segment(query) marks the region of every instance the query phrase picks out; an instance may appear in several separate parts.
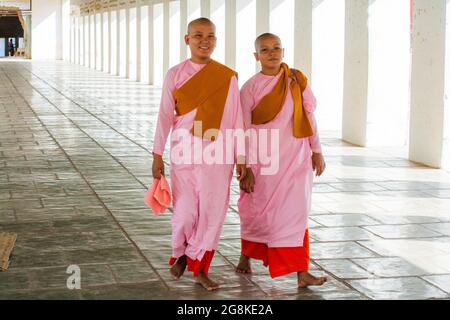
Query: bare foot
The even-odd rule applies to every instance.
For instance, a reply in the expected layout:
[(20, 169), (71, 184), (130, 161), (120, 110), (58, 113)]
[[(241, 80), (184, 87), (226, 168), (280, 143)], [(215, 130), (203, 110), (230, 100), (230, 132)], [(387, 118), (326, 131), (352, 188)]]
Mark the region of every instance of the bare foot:
[(301, 288), (305, 288), (309, 286), (320, 286), (324, 284), (327, 280), (327, 278), (325, 277), (316, 277), (312, 275), (308, 272), (298, 272), (298, 287)]
[(186, 256), (181, 256), (183, 257), (178, 258), (175, 264), (170, 268), (170, 272), (173, 277), (177, 280), (182, 276), (186, 268), (187, 262)]
[(247, 274), (252, 273), (250, 263), (250, 258), (242, 254), (241, 254), (239, 263), (237, 266), (235, 271), (238, 273), (240, 273)]
[(211, 291), (215, 290), (219, 288), (219, 284), (210, 279), (208, 276), (202, 273), (199, 273), (198, 278), (197, 276), (196, 282), (204, 287), (206, 290)]

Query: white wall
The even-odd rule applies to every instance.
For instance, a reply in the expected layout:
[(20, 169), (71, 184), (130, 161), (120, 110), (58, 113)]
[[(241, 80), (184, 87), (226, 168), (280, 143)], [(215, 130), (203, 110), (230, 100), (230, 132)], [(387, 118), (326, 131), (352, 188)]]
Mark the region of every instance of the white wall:
[(33, 0), (32, 27), (32, 59), (62, 59), (63, 52), (62, 41), (62, 0)]

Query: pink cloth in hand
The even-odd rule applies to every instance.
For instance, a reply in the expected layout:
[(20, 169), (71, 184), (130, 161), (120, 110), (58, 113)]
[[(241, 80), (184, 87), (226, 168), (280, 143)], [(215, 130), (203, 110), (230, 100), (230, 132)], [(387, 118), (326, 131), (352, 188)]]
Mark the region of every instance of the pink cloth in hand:
[(153, 179), (153, 182), (148, 191), (144, 201), (152, 210), (155, 215), (159, 215), (163, 213), (170, 206), (172, 198), (170, 187), (167, 181), (164, 176), (161, 176), (161, 179)]

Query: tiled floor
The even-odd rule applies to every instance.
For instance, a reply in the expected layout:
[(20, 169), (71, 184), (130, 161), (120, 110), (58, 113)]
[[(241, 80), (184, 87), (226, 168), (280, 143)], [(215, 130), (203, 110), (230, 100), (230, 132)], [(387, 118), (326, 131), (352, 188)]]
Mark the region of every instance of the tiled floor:
[[(450, 299), (450, 173), (422, 167), (401, 158), (402, 150), (383, 148), (359, 148), (343, 143), (333, 133), (321, 132), (328, 169), (324, 175), (316, 180), (310, 223), (312, 272), (317, 275), (327, 275), (331, 280), (321, 288), (296, 289), (295, 275), (272, 280), (261, 264), (255, 263), (253, 276), (238, 275), (232, 271), (240, 256), (239, 220), (235, 210), (238, 197), (238, 187), (234, 179), (229, 213), (211, 272), (222, 285), (222, 289), (210, 294), (195, 284), (190, 276), (176, 282), (169, 277), (167, 262), (170, 252), (170, 213), (154, 218), (142, 201), (150, 181), (151, 158), (149, 152), (155, 127), (160, 90), (148, 86), (61, 62), (0, 61), (0, 230), (18, 232), (18, 239), (8, 271), (0, 273), (0, 299), (102, 299), (107, 298), (138, 299)], [(81, 290), (67, 290), (67, 267), (74, 264), (81, 269)]]

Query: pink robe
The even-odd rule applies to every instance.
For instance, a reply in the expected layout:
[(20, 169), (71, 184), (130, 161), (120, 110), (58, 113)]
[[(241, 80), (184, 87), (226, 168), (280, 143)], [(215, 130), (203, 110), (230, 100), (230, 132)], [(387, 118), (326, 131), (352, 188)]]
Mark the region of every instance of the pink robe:
[[(280, 76), (269, 76), (259, 73), (245, 83), (241, 90), (241, 102), (246, 128), (263, 129), (279, 129), (279, 168), (278, 173), (271, 175), (261, 175), (261, 163), (251, 165), (255, 178), (254, 192), (249, 194), (242, 192), (238, 204), (241, 223), (241, 239), (266, 244), (270, 248), (303, 246), (304, 235), (308, 224), (308, 214), (310, 209), (313, 178), (311, 151), (321, 154), (321, 147), (315, 119), (313, 113), (316, 106), (316, 100), (309, 86), (303, 91), (303, 104), (315, 132), (313, 137), (298, 139), (293, 136), (293, 101), (291, 91), (289, 90), (283, 107), (279, 114), (269, 123), (260, 125), (251, 125), (251, 112), (263, 97), (272, 91)], [(257, 152), (258, 145), (251, 143), (252, 152)]]
[[(229, 203), (229, 193), (231, 180), (233, 175), (234, 163), (222, 164), (175, 164), (171, 156), (170, 174), (173, 197), (172, 234), (172, 257), (177, 258), (186, 255), (193, 260), (201, 260), (207, 251), (216, 250)], [(196, 64), (188, 59), (168, 71), (163, 87), (158, 123), (155, 134), (153, 152), (162, 156), (169, 133), (172, 129), (171, 152), (178, 143), (173, 134), (175, 130), (180, 129), (191, 130), (196, 114), (196, 109), (189, 113), (182, 116), (176, 116), (173, 93), (206, 65)], [(244, 127), (240, 103), (238, 83), (235, 76), (231, 80), (220, 129), (223, 134), (225, 129), (243, 129)], [(189, 134), (189, 143), (195, 155), (201, 155), (199, 145), (204, 148), (212, 143)], [(238, 151), (233, 147), (233, 161)], [(243, 155), (245, 150), (238, 154)], [(198, 157), (196, 161), (190, 163), (197, 163)]]

